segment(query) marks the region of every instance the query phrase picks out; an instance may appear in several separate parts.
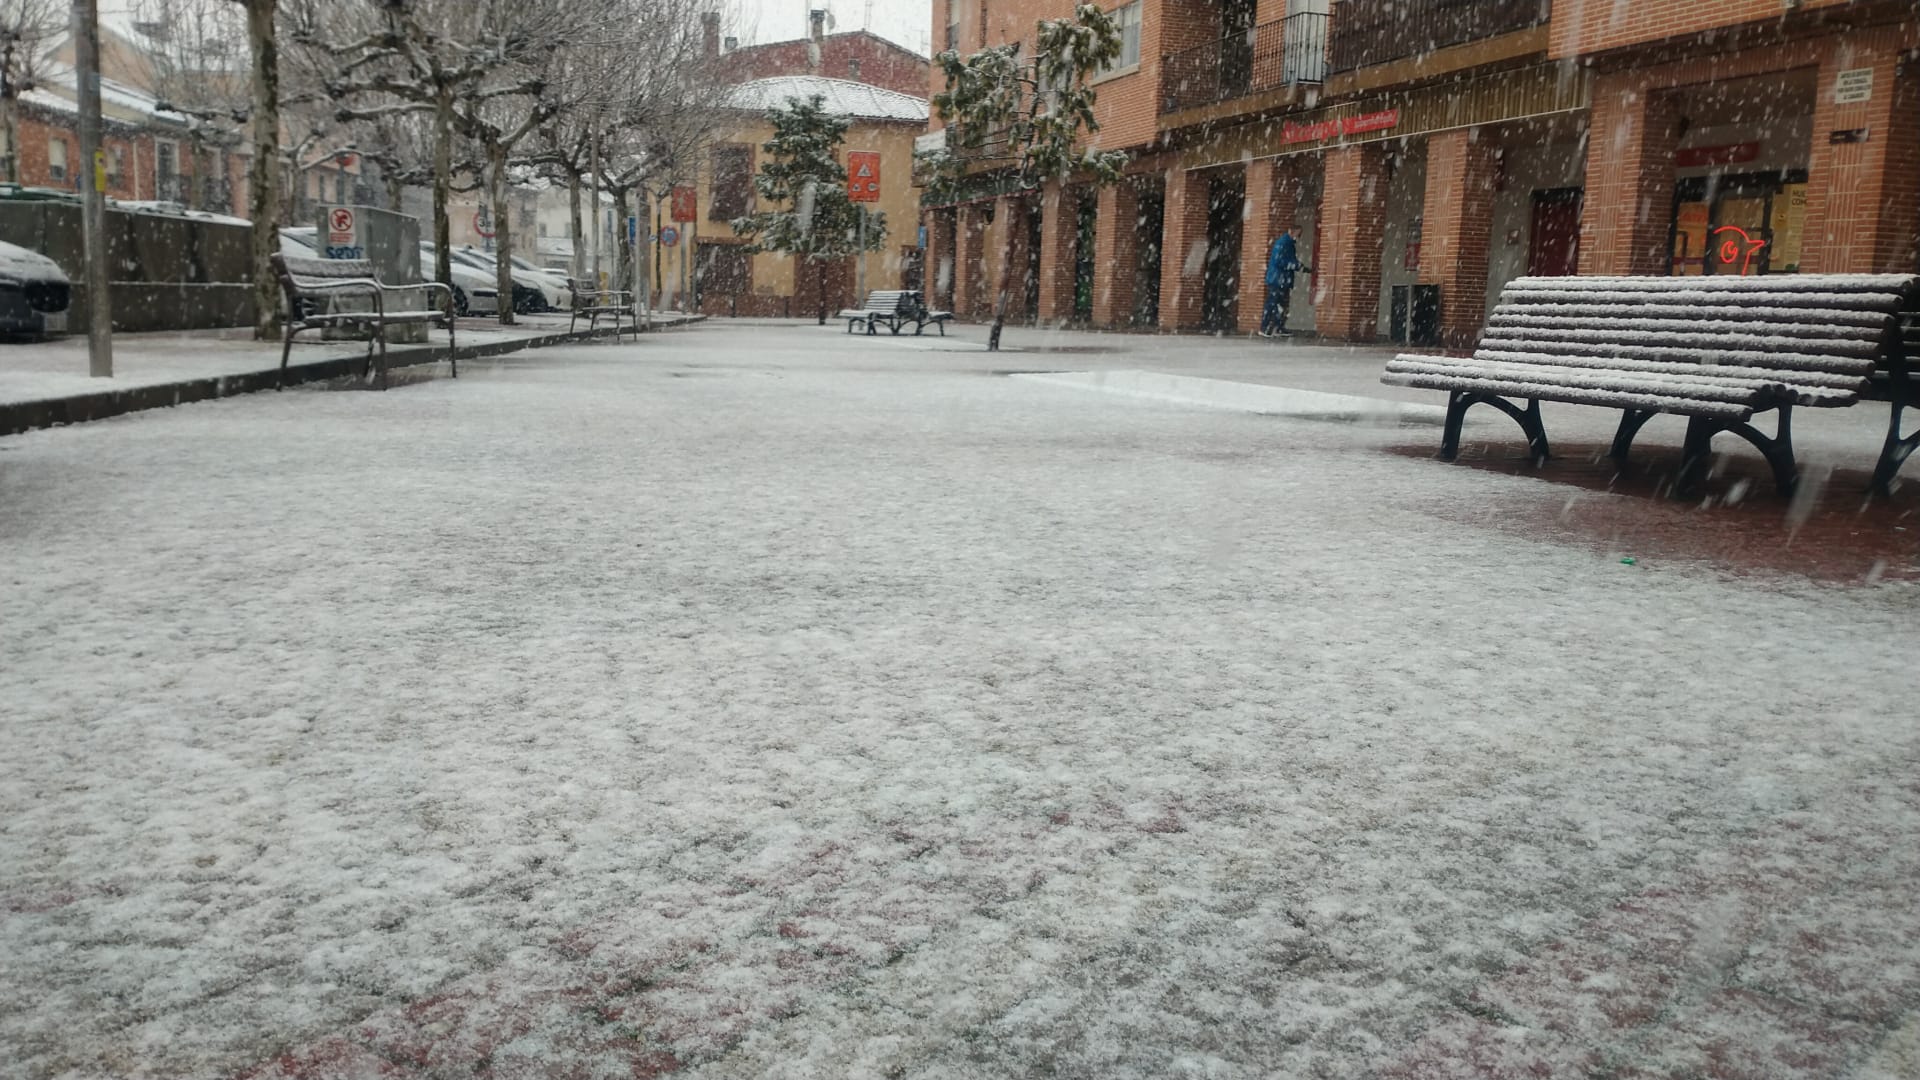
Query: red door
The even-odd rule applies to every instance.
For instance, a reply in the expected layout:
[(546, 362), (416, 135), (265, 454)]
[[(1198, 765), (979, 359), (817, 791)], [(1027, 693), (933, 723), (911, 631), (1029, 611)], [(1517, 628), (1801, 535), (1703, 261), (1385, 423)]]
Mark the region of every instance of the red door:
[(1531, 238), (1527, 273), (1531, 276), (1567, 276), (1577, 273), (1582, 191), (1576, 188), (1541, 191), (1534, 193)]

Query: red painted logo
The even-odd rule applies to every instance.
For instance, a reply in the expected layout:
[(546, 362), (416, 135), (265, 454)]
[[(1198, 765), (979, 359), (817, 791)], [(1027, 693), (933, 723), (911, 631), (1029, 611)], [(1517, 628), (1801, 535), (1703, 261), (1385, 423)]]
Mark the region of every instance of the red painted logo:
[(1738, 226), (1724, 225), (1713, 230), (1711, 235), (1716, 241), (1715, 249), (1718, 262), (1726, 266), (1739, 265), (1742, 276), (1750, 274), (1753, 259), (1767, 246), (1768, 241), (1761, 237), (1754, 236)]

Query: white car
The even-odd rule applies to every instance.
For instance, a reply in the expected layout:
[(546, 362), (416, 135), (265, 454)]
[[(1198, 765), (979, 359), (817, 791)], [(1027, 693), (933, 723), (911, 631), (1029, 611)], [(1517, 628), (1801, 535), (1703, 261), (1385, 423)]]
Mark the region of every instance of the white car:
[[(516, 257), (511, 262), (511, 275), (514, 285), (513, 309), (517, 312), (567, 311), (571, 304), (571, 296), (566, 277), (542, 270)], [(493, 253), (468, 247), (451, 250), (451, 256), (489, 274), (495, 274), (497, 264)]]
[[(449, 266), (457, 313), (461, 315), (485, 315), (498, 313), (497, 282), (492, 272), (479, 270), (455, 258), (449, 257)], [(434, 243), (423, 240), (420, 244), (422, 279), (430, 281), (436, 278)]]

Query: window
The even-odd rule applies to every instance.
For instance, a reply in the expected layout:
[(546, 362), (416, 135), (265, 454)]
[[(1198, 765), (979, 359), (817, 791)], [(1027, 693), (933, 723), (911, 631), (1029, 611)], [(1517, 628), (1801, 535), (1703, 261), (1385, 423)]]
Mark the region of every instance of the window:
[(751, 212), (752, 192), (752, 147), (740, 144), (716, 146), (712, 156), (713, 177), (709, 202), (708, 220), (727, 221)]
[(67, 145), (64, 139), (56, 137), (49, 140), (48, 150), (49, 178), (55, 181), (65, 181), (68, 176), (68, 158)]
[(1134, 0), (1110, 13), (1121, 35), (1121, 48), (1119, 57), (1103, 70), (1112, 71), (1136, 67), (1140, 61), (1142, 14), (1141, 0)]
[(125, 147), (115, 147), (109, 150), (106, 161), (106, 170), (110, 183), (118, 183), (125, 171), (126, 151)]
[(548, 226), (546, 222), (542, 221), (537, 223), (537, 238), (548, 238)]

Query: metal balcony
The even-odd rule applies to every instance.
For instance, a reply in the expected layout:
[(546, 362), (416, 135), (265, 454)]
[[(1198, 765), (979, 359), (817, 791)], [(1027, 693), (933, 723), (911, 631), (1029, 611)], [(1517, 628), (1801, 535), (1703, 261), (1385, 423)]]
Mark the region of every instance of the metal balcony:
[(1422, 55), (1436, 50), (1544, 25), (1550, 21), (1551, 0), (1343, 0), (1335, 6), (1335, 23), (1330, 34), (1329, 71), (1337, 73)]
[(1161, 114), (1232, 100), (1246, 95), (1290, 85), (1322, 82), (1327, 74), (1328, 16), (1323, 13), (1300, 13), (1164, 57), (1161, 66)]

